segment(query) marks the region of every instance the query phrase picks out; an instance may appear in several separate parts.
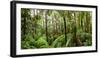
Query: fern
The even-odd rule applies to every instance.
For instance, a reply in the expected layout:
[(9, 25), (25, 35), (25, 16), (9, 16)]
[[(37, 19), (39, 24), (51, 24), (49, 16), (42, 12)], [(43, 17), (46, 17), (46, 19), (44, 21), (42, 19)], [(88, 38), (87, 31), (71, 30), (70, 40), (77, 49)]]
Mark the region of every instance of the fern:
[(44, 38), (45, 37), (41, 37), (35, 42), (35, 46), (38, 48), (47, 48), (49, 46), (48, 43)]
[(22, 40), (21, 44), (23, 45), (21, 47), (24, 49), (31, 48), (35, 48), (34, 44), (35, 42), (35, 41), (30, 33), (29, 33), (25, 35), (23, 39), (24, 39), (24, 41)]
[(54, 40), (54, 43), (53, 41), (52, 46), (56, 48), (57, 47), (62, 47), (64, 43), (65, 35), (62, 35), (60, 36)]
[(67, 39), (66, 46), (67, 48), (70, 44), (71, 45), (72, 42), (70, 41), (73, 39), (73, 35), (70, 33), (67, 34)]

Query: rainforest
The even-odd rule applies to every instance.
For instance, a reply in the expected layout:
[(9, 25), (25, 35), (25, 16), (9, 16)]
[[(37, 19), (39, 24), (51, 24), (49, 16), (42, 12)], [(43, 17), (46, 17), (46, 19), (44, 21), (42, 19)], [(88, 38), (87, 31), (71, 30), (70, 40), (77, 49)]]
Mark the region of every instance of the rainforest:
[(85, 11), (69, 10), (63, 10), (47, 9), (39, 9), (25, 8), (21, 8), (21, 49), (31, 49), (48, 48), (53, 48), (74, 47), (88, 46), (92, 46), (92, 12), (90, 11)]

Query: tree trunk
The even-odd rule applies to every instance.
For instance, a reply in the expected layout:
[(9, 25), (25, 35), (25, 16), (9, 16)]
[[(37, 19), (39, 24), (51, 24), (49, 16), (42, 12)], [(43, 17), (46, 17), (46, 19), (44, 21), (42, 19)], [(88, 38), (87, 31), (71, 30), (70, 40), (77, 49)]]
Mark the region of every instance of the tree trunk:
[(47, 43), (48, 41), (48, 34), (47, 25), (48, 27), (47, 22), (48, 22), (47, 19), (47, 14), (48, 10), (45, 10), (45, 23), (46, 29), (46, 33)]
[(65, 33), (65, 42), (64, 42), (66, 45), (67, 38), (66, 27), (66, 21), (64, 16), (63, 18), (64, 23)]

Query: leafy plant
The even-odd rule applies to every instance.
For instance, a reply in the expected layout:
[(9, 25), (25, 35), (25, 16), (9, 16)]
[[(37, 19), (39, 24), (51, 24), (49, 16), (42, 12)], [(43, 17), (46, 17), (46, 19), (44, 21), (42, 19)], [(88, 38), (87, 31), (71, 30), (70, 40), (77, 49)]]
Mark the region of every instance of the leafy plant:
[(54, 43), (53, 41), (52, 46), (56, 48), (57, 47), (62, 47), (64, 43), (64, 41), (65, 35), (62, 35), (60, 36), (54, 40)]
[(28, 49), (45, 48), (50, 48), (67, 47), (71, 47), (88, 46), (92, 46), (92, 21), (91, 19), (92, 17), (91, 13), (93, 12), (87, 11), (83, 11), (67, 10), (52, 10), (48, 9), (50, 10), (40, 9), (36, 9), (22, 8), (21, 11), (21, 48), (24, 49)]
[(41, 37), (35, 42), (35, 46), (38, 48), (47, 48), (49, 46), (47, 41), (44, 39), (46, 37)]

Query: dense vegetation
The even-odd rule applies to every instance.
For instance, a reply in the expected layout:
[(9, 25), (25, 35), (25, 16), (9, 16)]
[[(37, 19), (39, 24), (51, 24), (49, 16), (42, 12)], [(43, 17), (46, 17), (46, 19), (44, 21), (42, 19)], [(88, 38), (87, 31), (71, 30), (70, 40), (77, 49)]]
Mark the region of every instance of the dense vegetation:
[(52, 10), (36, 9), (32, 9), (22, 8), (21, 11), (21, 47), (22, 49), (26, 49), (43, 48), (51, 48), (66, 47), (70, 47), (87, 46), (91, 46), (92, 44), (92, 22), (91, 20), (92, 16), (90, 11), (79, 11), (63, 10)]

